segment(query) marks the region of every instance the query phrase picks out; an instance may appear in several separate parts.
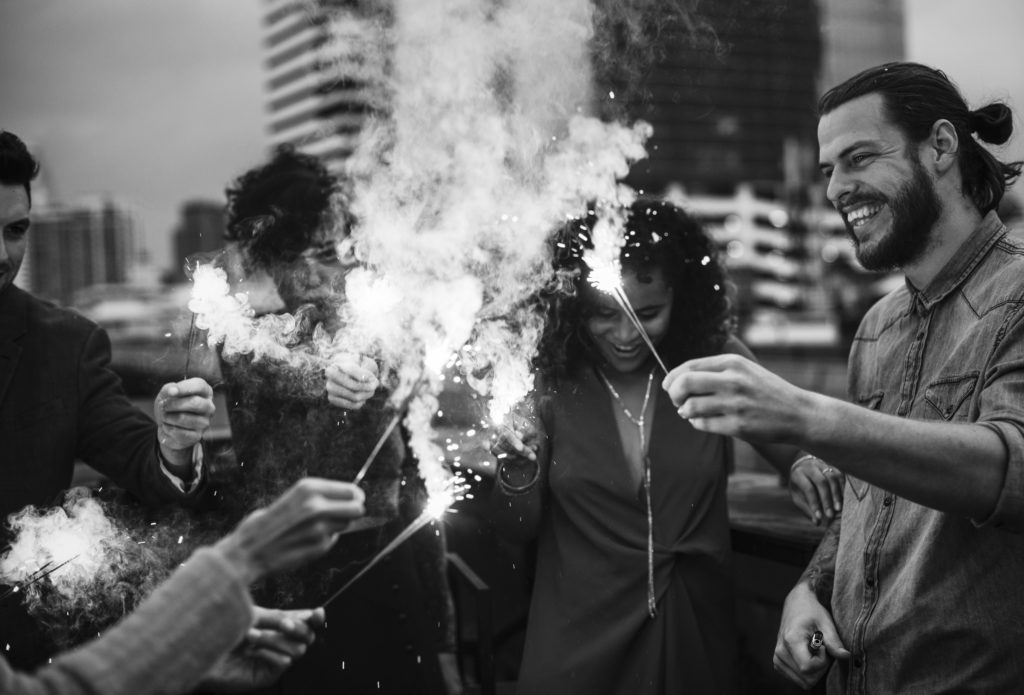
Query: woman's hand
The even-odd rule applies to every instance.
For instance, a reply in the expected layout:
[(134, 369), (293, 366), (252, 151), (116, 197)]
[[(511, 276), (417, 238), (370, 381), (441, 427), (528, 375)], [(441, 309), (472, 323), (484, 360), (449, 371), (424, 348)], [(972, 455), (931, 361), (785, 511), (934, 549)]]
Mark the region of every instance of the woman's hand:
[(350, 353), (344, 353), (337, 356), (332, 364), (325, 370), (328, 399), (332, 405), (351, 410), (358, 410), (373, 396), (379, 386), (378, 369), (376, 362), (367, 356)]
[(842, 510), (843, 492), (845, 477), (842, 472), (828, 465), (825, 461), (810, 455), (805, 455), (797, 459), (790, 468), (789, 489), (794, 504), (810, 517), (818, 525), (824, 520), (827, 526)]

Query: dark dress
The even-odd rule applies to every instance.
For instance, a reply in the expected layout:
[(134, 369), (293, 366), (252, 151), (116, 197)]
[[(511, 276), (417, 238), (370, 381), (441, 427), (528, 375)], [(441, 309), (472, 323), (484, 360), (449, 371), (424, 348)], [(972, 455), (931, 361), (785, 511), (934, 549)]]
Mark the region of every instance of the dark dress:
[[(399, 547), (327, 607), (327, 625), (308, 652), (267, 692), (306, 695), (321, 693), (380, 693), (422, 695), (445, 693), (437, 653), (454, 650), (443, 536), (437, 526), (429, 525)], [(261, 506), (301, 477), (311, 475), (352, 481), (393, 415), (381, 391), (359, 411), (347, 411), (327, 403), (323, 371), (294, 370), (277, 362), (242, 359), (222, 360), (237, 468), (230, 482), (218, 488), (225, 497), (244, 498), (244, 506)], [(420, 513), (426, 493), (398, 428), (394, 430), (364, 480), (367, 518), (359, 522), (366, 527), (343, 534), (328, 555), (297, 572), (273, 577), (253, 593), (257, 603), (279, 607), (313, 607), (325, 601)]]
[(624, 452), (609, 393), (589, 366), (541, 402), (541, 421), (549, 437), (550, 459), (546, 474), (547, 495), (539, 532), (536, 574), (518, 690), (523, 695), (544, 694), (733, 693), (736, 646), (733, 588), (726, 501), (727, 465), (731, 452), (729, 440), (697, 431), (679, 417), (664, 391), (657, 387), (650, 451), (651, 462), (656, 618), (647, 612), (647, 522), (644, 489), (634, 484)]

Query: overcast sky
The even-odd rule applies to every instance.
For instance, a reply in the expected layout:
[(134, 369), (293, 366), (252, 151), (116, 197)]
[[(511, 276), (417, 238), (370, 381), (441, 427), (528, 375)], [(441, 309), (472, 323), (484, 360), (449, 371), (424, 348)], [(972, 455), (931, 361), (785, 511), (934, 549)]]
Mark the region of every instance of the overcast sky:
[[(182, 202), (193, 197), (220, 200), (227, 181), (263, 158), (266, 152), (263, 108), (260, 39), (261, 2), (257, 0), (0, 0), (0, 126), (26, 138), (45, 163), (49, 183), (58, 199), (71, 200), (92, 193), (109, 193), (138, 210), (143, 227), (142, 241), (160, 268), (170, 263), (170, 237)], [(974, 104), (994, 98), (1005, 99), (1020, 113), (1024, 108), (1024, 8), (1023, 0), (907, 0), (907, 57), (945, 69)], [(1024, 159), (1024, 121), (1017, 115), (1015, 143), (1006, 156)]]

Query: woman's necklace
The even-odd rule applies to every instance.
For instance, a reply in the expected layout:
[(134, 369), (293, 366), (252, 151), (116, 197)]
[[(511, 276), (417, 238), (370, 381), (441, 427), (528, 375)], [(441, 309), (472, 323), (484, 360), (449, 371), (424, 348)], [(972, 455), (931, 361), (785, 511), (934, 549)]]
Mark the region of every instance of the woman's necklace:
[(647, 554), (648, 574), (647, 599), (649, 616), (653, 618), (656, 614), (656, 603), (654, 587), (653, 552), (653, 517), (651, 497), (651, 465), (647, 450), (647, 444), (645, 428), (645, 420), (651, 393), (655, 369), (649, 373), (643, 401), (640, 411), (639, 417), (634, 416), (610, 381), (601, 370), (596, 370), (612, 396), (630, 422), (638, 428), (640, 448), (643, 469), (642, 473), (646, 505), (647, 527)]

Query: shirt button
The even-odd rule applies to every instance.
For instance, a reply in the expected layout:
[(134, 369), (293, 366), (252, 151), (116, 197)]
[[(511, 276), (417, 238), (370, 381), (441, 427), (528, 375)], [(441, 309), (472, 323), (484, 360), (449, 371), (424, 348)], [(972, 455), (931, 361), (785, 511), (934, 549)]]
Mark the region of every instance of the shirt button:
[(891, 505), (893, 501), (892, 497), (886, 495), (883, 499), (883, 505), (887, 507)]
[(859, 657), (855, 657), (853, 661), (853, 664), (855, 668), (861, 668), (863, 664), (863, 660)]
[(869, 588), (874, 586), (875, 585), (875, 581), (873, 577), (867, 577), (865, 581), (866, 584)]

